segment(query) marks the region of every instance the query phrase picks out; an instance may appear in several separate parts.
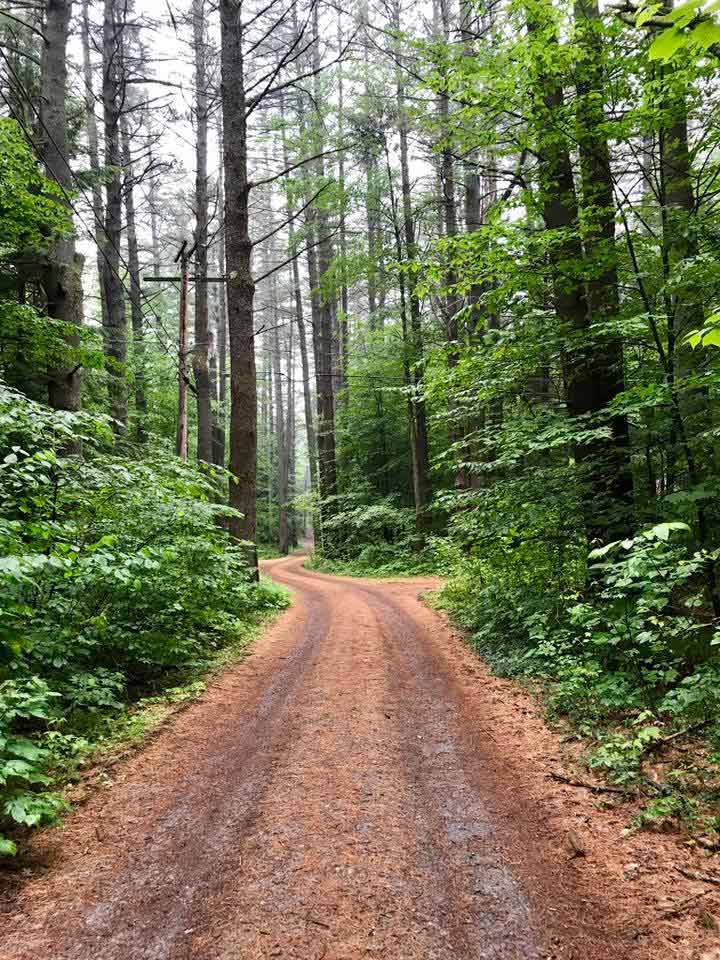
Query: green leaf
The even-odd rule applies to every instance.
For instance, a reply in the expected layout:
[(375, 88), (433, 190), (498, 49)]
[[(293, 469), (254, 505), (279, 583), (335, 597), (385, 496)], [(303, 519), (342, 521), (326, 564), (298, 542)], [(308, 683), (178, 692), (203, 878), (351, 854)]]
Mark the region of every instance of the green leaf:
[(671, 58), (682, 46), (686, 45), (688, 41), (686, 36), (677, 28), (673, 27), (660, 33), (655, 39), (649, 48), (648, 55), (650, 60), (666, 60)]
[(0, 835), (0, 856), (12, 856), (16, 854), (17, 848), (15, 843), (4, 836)]
[(8, 752), (15, 756), (30, 761), (39, 760), (43, 755), (43, 751), (30, 741), (24, 738), (12, 738), (7, 741), (6, 748)]
[(648, 20), (652, 19), (655, 14), (662, 9), (662, 4), (658, 3), (650, 4), (639, 11), (636, 18), (636, 26), (639, 27), (643, 26)]
[(703, 346), (716, 346), (720, 347), (720, 328), (714, 329), (703, 335), (702, 340)]
[[(686, 2), (679, 4), (667, 13), (667, 19), (673, 22), (687, 22), (695, 16), (697, 11), (703, 4), (703, 0), (686, 0)], [(658, 9), (661, 7), (658, 4)]]
[(668, 541), (673, 530), (681, 530), (685, 532), (690, 532), (691, 528), (684, 522), (675, 521), (662, 523), (655, 526), (649, 530), (644, 532), (643, 536), (647, 538), (656, 538), (664, 541)]
[(616, 546), (619, 541), (613, 541), (601, 547), (593, 549), (589, 554), (589, 559), (595, 559), (600, 558), (606, 555), (610, 550)]
[(701, 23), (691, 31), (691, 36), (693, 41), (701, 46), (705, 49), (709, 48), (720, 41), (720, 25), (712, 21), (708, 20)]

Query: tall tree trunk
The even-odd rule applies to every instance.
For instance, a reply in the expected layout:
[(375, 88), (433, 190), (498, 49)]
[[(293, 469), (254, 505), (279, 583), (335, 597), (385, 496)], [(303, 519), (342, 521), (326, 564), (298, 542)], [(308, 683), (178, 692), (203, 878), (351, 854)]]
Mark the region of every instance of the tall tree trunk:
[[(416, 524), (419, 532), (426, 532), (433, 522), (428, 508), (432, 498), (432, 486), (430, 477), (429, 444), (426, 410), (422, 390), (422, 372), (423, 346), (420, 303), (411, 281), (407, 291), (406, 302), (409, 319), (409, 328), (404, 331), (407, 337), (406, 348), (409, 364), (409, 377), (412, 385), (411, 408), (411, 432), (414, 498), (416, 513)], [(404, 75), (401, 67), (396, 73), (396, 96), (399, 131), (402, 218), (405, 252), (408, 261), (416, 260), (418, 253), (412, 203), (408, 141), (408, 124)], [(401, 28), (400, 0), (395, 0), (393, 7), (393, 26), (399, 35)]]
[(287, 438), (288, 476), (288, 517), (290, 546), (295, 549), (298, 545), (297, 513), (294, 503), (296, 492), (296, 411), (295, 380), (294, 327), (290, 324), (286, 338), (287, 352), (286, 360), (288, 408), (287, 415)]
[[(577, 87), (577, 139), (579, 151), (583, 206), (586, 212), (584, 241), (586, 262), (589, 273), (587, 284), (587, 328), (601, 330), (618, 316), (620, 307), (615, 229), (616, 214), (609, 144), (607, 140), (604, 104), (604, 64), (607, 58), (597, 0), (577, 0), (575, 11), (578, 43), (583, 53), (582, 78)], [(613, 504), (617, 517), (611, 524), (607, 535), (624, 534), (628, 528), (633, 501), (633, 483), (630, 459), (629, 427), (625, 415), (611, 418), (612, 444), (593, 451), (598, 457), (606, 486), (606, 495)], [(578, 372), (591, 382), (592, 397), (587, 395), (587, 387), (579, 386), (580, 409), (589, 404), (591, 411), (604, 408), (625, 389), (623, 347), (621, 338), (602, 333), (594, 335), (590, 354)]]
[[(303, 300), (298, 261), (296, 257), (292, 263), (292, 272), (293, 294), (295, 310), (295, 320), (298, 330), (298, 336), (300, 352), (303, 387), (304, 414), (310, 476), (311, 491), (315, 491), (317, 487), (317, 446), (313, 410), (306, 331), (304, 318)], [(290, 240), (291, 246), (293, 241), (292, 224), (290, 224)]]
[[(312, 491), (317, 490), (317, 449), (310, 381), (310, 374), (299, 263), (297, 255), (291, 262), (291, 276), (295, 313), (295, 320), (298, 330), (303, 386), (304, 414), (311, 487)], [(288, 198), (286, 209), (288, 224), (288, 238), (290, 251), (294, 252), (295, 242), (294, 216), (295, 212), (292, 204)], [(312, 323), (316, 320), (316, 299), (315, 288), (317, 277), (310, 276), (312, 303)], [(283, 161), (286, 168), (290, 165), (285, 127), (283, 123), (282, 132)], [(284, 100), (280, 98), (281, 114), (284, 121)], [(311, 251), (307, 251), (309, 262), (311, 257)], [(289, 179), (285, 183), (289, 188)], [(314, 249), (312, 261), (314, 266)], [(309, 272), (316, 273), (315, 269)]]
[(197, 414), (197, 460), (212, 463), (212, 436), (213, 432), (209, 364), (209, 315), (207, 275), (208, 255), (208, 179), (207, 171), (208, 159), (208, 107), (207, 46), (205, 22), (205, 10), (206, 0), (193, 0), (192, 12), (195, 65), (196, 172), (195, 189), (195, 272), (198, 279), (195, 284), (194, 343), (192, 361), (196, 390)]
[[(42, 144), (42, 159), (49, 176), (60, 184), (69, 194), (73, 188), (73, 177), (67, 159), (69, 152), (66, 109), (67, 79), (66, 51), (72, 4), (71, 0), (48, 0), (45, 23), (41, 68), (41, 101), (40, 114), (45, 138)], [(74, 234), (56, 241), (48, 252), (42, 279), (50, 316), (78, 328), (82, 325), (83, 315), (82, 282), (81, 278), (83, 258), (76, 253)], [(79, 365), (71, 362), (71, 366), (48, 371), (48, 391), (50, 405), (55, 409), (78, 411), (81, 407), (81, 377)], [(79, 335), (69, 330), (65, 338), (69, 348), (73, 350), (79, 346)], [(74, 445), (72, 449), (77, 452), (80, 446)]]
[[(150, 182), (148, 194), (150, 217), (151, 239), (153, 267), (153, 272), (155, 277), (160, 276), (160, 245), (158, 223), (158, 206), (159, 200), (158, 181), (156, 176), (153, 176)], [(152, 153), (150, 159), (152, 163)]]
[[(656, 80), (660, 90), (660, 114), (657, 135), (659, 159), (659, 186), (662, 229), (662, 255), (664, 279), (668, 287), (672, 284), (673, 292), (665, 295), (664, 307), (668, 318), (667, 351), (673, 390), (677, 393), (680, 414), (687, 422), (682, 430), (694, 438), (700, 438), (709, 449), (711, 464), (714, 458), (713, 442), (702, 435), (712, 426), (708, 390), (702, 383), (709, 362), (708, 351), (688, 349), (683, 340), (689, 332), (703, 327), (705, 319), (705, 302), (700, 284), (678, 280), (683, 263), (698, 256), (697, 209), (693, 186), (692, 155), (688, 130), (687, 87), (686, 72), (670, 63), (657, 67)], [(678, 432), (675, 424), (671, 432)]]
[(279, 315), (277, 309), (277, 294), (276, 283), (272, 283), (273, 309), (274, 313), (272, 348), (273, 374), (275, 382), (275, 433), (277, 440), (277, 486), (279, 515), (278, 538), (278, 547), (281, 554), (288, 555), (289, 549), (288, 496), (289, 474), (289, 462), (287, 438), (287, 422), (283, 402), (282, 369), (282, 360), (279, 329)]
[[(104, 264), (103, 252), (104, 236), (103, 230), (104, 216), (100, 171), (97, 124), (95, 109), (95, 99), (93, 69), (90, 52), (89, 0), (83, 0), (82, 5), (81, 36), (83, 55), (83, 73), (85, 92), (85, 105), (86, 127), (90, 168), (93, 176), (92, 191), (93, 231), (95, 236), (98, 283), (102, 288)], [(101, 313), (105, 307), (105, 298), (100, 294)]]
[[(307, 253), (307, 268), (310, 297), (311, 317), (311, 338), (313, 358), (317, 358), (319, 351), (319, 346), (321, 306), (321, 301), (319, 287), (320, 282), (318, 264), (318, 256), (316, 240), (318, 233), (316, 210), (308, 210), (305, 217), (305, 228), (308, 240)], [(317, 440), (317, 430), (315, 434)]]
[[(448, 142), (441, 150), (440, 177), (442, 222), (445, 236), (452, 239), (459, 233), (456, 197), (456, 172), (452, 145)], [(459, 345), (460, 333), (458, 321), (458, 313), (462, 306), (461, 297), (452, 289), (457, 283), (457, 276), (451, 266), (446, 272), (446, 284), (450, 288), (441, 305), (448, 344), (448, 365), (452, 371), (458, 367), (460, 356)], [(460, 458), (460, 464), (456, 470), (455, 487), (460, 490), (470, 487), (471, 479), (465, 461), (469, 455), (464, 443), (467, 427), (467, 419), (454, 400), (450, 412), (450, 438)], [(450, 99), (447, 83), (448, 77), (444, 76), (438, 100), (440, 124), (443, 137), (448, 141), (450, 135)], [(450, 0), (440, 0), (439, 12), (443, 39), (447, 45), (450, 41)]]
[(230, 504), (243, 515), (230, 519), (230, 531), (238, 539), (251, 541), (250, 564), (257, 571), (256, 529), (257, 402), (253, 312), (255, 285), (252, 273), (252, 245), (249, 232), (249, 185), (247, 163), (247, 124), (242, 21), (236, 0), (221, 0), (221, 61), (224, 146), (227, 297), (231, 376), (230, 389)]
[(368, 156), (364, 160), (366, 180), (366, 199), (365, 206), (367, 229), (368, 269), (367, 284), (369, 329), (374, 332), (382, 327), (382, 321), (378, 314), (378, 294), (377, 290), (378, 270), (378, 235), (379, 229), (377, 207), (374, 196), (375, 186), (375, 172), (376, 164), (372, 156)]
[(376, 151), (377, 147), (372, 131), (371, 98), (369, 56), (369, 41), (366, 28), (363, 45), (364, 65), (364, 88), (366, 124), (368, 131), (362, 162), (365, 170), (365, 207), (367, 230), (367, 246), (368, 256), (367, 285), (369, 328), (373, 331), (383, 328), (384, 323), (383, 318), (378, 313), (378, 293), (379, 263), (381, 248), (380, 212), (378, 208), (377, 187), (377, 162)]
[(120, 272), (120, 251), (122, 224), (122, 189), (120, 143), (121, 94), (122, 80), (122, 37), (125, 24), (118, 19), (117, 0), (104, 0), (103, 41), (103, 106), (105, 145), (105, 165), (107, 169), (102, 292), (105, 301), (103, 334), (108, 376), (110, 408), (116, 434), (125, 435), (127, 428), (128, 409), (126, 375), (127, 347), (124, 289)]
[(126, 233), (130, 287), (131, 324), (133, 339), (134, 381), (134, 391), (137, 422), (136, 428), (138, 442), (144, 442), (147, 438), (146, 358), (145, 351), (144, 322), (142, 308), (142, 300), (134, 193), (134, 178), (130, 141), (127, 125), (124, 121), (121, 125), (122, 145), (122, 158), (125, 177), (124, 191), (125, 201)]
[[(543, 219), (546, 229), (554, 231), (559, 238), (553, 252), (554, 311), (568, 338), (564, 369), (567, 410), (572, 418), (604, 413), (622, 387), (621, 372), (617, 369), (617, 355), (603, 343), (604, 331), (594, 332), (585, 282), (585, 254), (577, 232), (579, 215), (569, 148), (566, 140), (556, 134), (558, 119), (564, 111), (564, 95), (560, 78), (546, 70), (547, 36), (543, 30), (542, 48), (538, 52), (534, 79), (537, 92), (533, 119), (539, 165), (539, 185)], [(628, 529), (629, 469), (628, 452), (624, 437), (627, 427), (620, 418), (611, 418), (615, 435), (611, 439), (576, 444), (575, 456), (581, 473), (581, 490), (585, 527), (590, 541), (607, 541), (626, 535)], [(528, 18), (528, 28), (531, 44), (540, 25), (535, 18)], [(592, 294), (598, 300), (602, 294), (598, 287)], [(587, 135), (597, 138), (598, 132), (588, 131)]]
[[(227, 410), (227, 304), (225, 283), (221, 283), (216, 286), (218, 299), (217, 334), (218, 392), (218, 412), (214, 420), (214, 463), (224, 467), (225, 461)], [(217, 138), (220, 156), (217, 190), (218, 228), (217, 251), (217, 262), (218, 276), (225, 277), (224, 181), (223, 158), (223, 132), (221, 119), (218, 115), (217, 128)]]
[[(323, 501), (336, 495), (337, 486), (335, 431), (335, 399), (333, 387), (332, 341), (334, 329), (332, 296), (326, 293), (320, 296), (319, 311), (319, 328), (316, 339), (317, 350), (315, 363), (318, 417), (317, 435), (320, 496)], [(327, 213), (322, 205), (315, 211), (318, 239), (317, 271), (319, 285), (330, 268), (333, 256), (332, 243)], [(320, 70), (320, 43), (318, 10), (317, 5), (313, 9), (313, 28), (314, 32), (313, 61), (316, 83), (315, 96), (316, 102), (320, 103), (320, 90), (317, 82)], [(321, 183), (325, 177), (324, 162), (321, 156), (316, 162), (316, 172)], [(332, 504), (324, 503), (323, 527), (333, 511)], [(332, 545), (326, 536), (323, 541), (326, 552), (332, 552)]]
[[(338, 385), (344, 392), (345, 403), (349, 402), (348, 388), (349, 340), (349, 302), (347, 276), (347, 231), (346, 214), (347, 200), (345, 176), (345, 156), (342, 149), (338, 155), (338, 178), (340, 213), (339, 218), (339, 241), (341, 261), (341, 288), (340, 311), (338, 318), (338, 333), (340, 364)], [(338, 139), (341, 144), (345, 136), (344, 123), (344, 70), (342, 60), (338, 65), (337, 79), (338, 83)], [(338, 51), (342, 51), (344, 44), (341, 17), (339, 9), (337, 15), (337, 37)]]

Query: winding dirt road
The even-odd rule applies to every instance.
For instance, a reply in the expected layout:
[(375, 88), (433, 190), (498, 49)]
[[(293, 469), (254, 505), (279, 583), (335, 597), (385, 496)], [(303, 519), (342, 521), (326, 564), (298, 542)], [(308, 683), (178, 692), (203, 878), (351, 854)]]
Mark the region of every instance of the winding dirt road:
[(430, 581), (390, 583), (332, 578), (303, 570), (303, 556), (266, 563), (267, 572), (294, 592), (295, 604), (256, 644), (252, 657), (230, 670), (143, 751), (115, 770), (113, 789), (98, 793), (59, 830), (47, 832), (41, 841), (49, 868), (28, 878), (0, 917), (0, 960), (253, 960), (257, 958), (421, 960), (534, 960), (548, 957), (602, 960), (636, 957), (597, 886), (567, 854), (565, 827), (543, 809), (538, 773), (507, 744), (474, 670), (477, 661), (439, 617), (417, 599)]

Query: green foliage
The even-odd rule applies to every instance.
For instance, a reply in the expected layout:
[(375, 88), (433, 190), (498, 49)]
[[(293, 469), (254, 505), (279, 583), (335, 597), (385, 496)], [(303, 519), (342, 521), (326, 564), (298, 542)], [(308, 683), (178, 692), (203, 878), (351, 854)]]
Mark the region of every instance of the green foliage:
[(648, 53), (650, 60), (669, 61), (680, 51), (697, 50), (704, 52), (720, 42), (720, 26), (711, 18), (720, 6), (715, 0), (688, 0), (667, 11), (662, 3), (645, 3), (641, 5), (636, 16), (636, 25), (640, 28), (651, 22), (654, 27), (659, 24), (665, 27), (658, 32), (650, 45)]
[(18, 124), (13, 120), (0, 117), (0, 222), (2, 226), (0, 237), (0, 260), (18, 252), (42, 249), (56, 234), (70, 230), (70, 217), (61, 190), (54, 182), (43, 176)]
[[(329, 518), (324, 521), (321, 532), (316, 530), (316, 552), (311, 562), (313, 568), (326, 572), (362, 576), (385, 576), (433, 573), (438, 569), (439, 559), (432, 547), (419, 538), (416, 530), (414, 509), (399, 505), (397, 497), (377, 498), (368, 485), (359, 485), (352, 492), (325, 500), (325, 512)], [(323, 553), (323, 543), (326, 539), (333, 544), (332, 554), (328, 556)]]
[(66, 199), (57, 184), (43, 175), (18, 123), (0, 117), (0, 267), (0, 378), (43, 396), (43, 372), (48, 368), (78, 364), (91, 369), (103, 366), (96, 335), (87, 330), (82, 331), (80, 347), (70, 349), (66, 341), (68, 333), (79, 333), (75, 327), (45, 316), (32, 300), (29, 287), (38, 280), (48, 248), (56, 239), (72, 229)]
[[(56, 708), (54, 702), (58, 695), (49, 689), (45, 681), (37, 677), (29, 677), (23, 680), (6, 680), (0, 684), (0, 826), (2, 821), (31, 826), (55, 821), (64, 804), (60, 795), (50, 792), (37, 793), (37, 787), (46, 787), (50, 781), (45, 771), (49, 760), (49, 751), (38, 745), (36, 741), (20, 733), (24, 725), (48, 721)], [(15, 844), (0, 832), (0, 856), (15, 853)]]
[[(214, 503), (216, 475), (179, 461), (151, 444), (144, 459), (134, 460), (117, 454), (107, 420), (94, 415), (54, 412), (0, 385), (0, 449), (6, 452), (0, 466), (0, 590), (4, 600), (0, 615), (0, 755), (6, 771), (0, 790), (3, 817), (28, 826), (47, 820), (57, 806), (54, 797), (40, 792), (51, 753), (81, 748), (80, 741), (52, 739), (38, 746), (43, 731), (92, 739), (106, 718), (121, 715), (125, 704), (146, 693), (172, 687), (209, 666), (220, 651), (265, 612), (283, 606), (284, 595), (266, 583), (252, 583), (240, 548), (232, 545), (218, 521), (228, 510)], [(64, 455), (70, 437), (82, 436), (84, 457)]]
[[(703, 571), (713, 558), (682, 541), (688, 526), (668, 521), (625, 541), (592, 551), (587, 579), (559, 594), (547, 590), (543, 573), (527, 567), (519, 557), (510, 570), (486, 559), (461, 560), (437, 601), (473, 632), (472, 643), (501, 673), (542, 679), (547, 705), (552, 716), (569, 718), (591, 742), (586, 761), (590, 768), (605, 772), (616, 784), (648, 783), (642, 771), (645, 762), (671, 733), (715, 725), (720, 714), (718, 636), (715, 623), (707, 616), (708, 600)], [(638, 825), (656, 824), (677, 815), (690, 820), (694, 802), (677, 785), (640, 815)]]

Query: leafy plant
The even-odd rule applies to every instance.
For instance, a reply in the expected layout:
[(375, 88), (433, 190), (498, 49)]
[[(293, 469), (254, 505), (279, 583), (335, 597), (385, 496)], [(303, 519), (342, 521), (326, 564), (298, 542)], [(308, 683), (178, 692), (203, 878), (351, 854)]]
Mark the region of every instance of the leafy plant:
[[(0, 449), (7, 451), (0, 465), (0, 590), (5, 601), (0, 609), (0, 757), (3, 765), (0, 816), (28, 826), (51, 820), (62, 806), (56, 794), (45, 790), (50, 784), (48, 766), (73, 765), (97, 736), (105, 734), (108, 718), (121, 718), (127, 703), (191, 680), (265, 612), (284, 606), (286, 595), (266, 582), (252, 582), (242, 550), (233, 544), (217, 520), (228, 510), (215, 504), (215, 477), (207, 470), (184, 464), (152, 444), (143, 460), (118, 455), (106, 419), (95, 415), (56, 413), (0, 384)], [(83, 440), (83, 458), (65, 455), (68, 437), (79, 434)]]
[[(0, 684), (0, 829), (5, 821), (29, 827), (55, 821), (64, 805), (61, 795), (51, 792), (38, 792), (38, 788), (47, 786), (51, 781), (46, 772), (50, 753), (30, 737), (21, 733), (52, 717), (57, 696), (41, 678), (32, 677), (22, 681), (7, 680)], [(15, 853), (15, 843), (0, 832), (0, 856)]]

